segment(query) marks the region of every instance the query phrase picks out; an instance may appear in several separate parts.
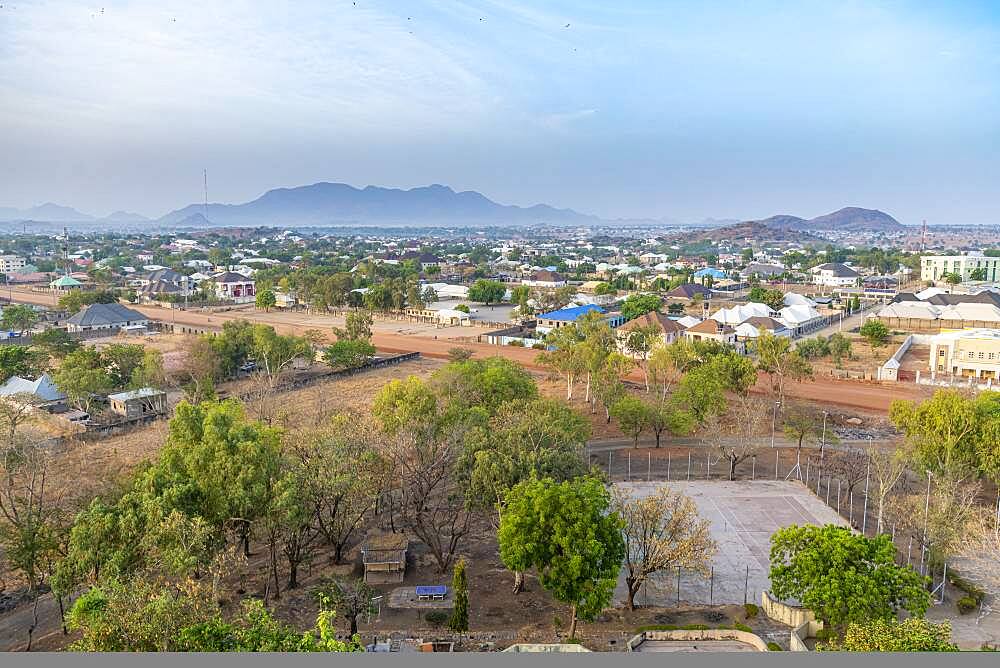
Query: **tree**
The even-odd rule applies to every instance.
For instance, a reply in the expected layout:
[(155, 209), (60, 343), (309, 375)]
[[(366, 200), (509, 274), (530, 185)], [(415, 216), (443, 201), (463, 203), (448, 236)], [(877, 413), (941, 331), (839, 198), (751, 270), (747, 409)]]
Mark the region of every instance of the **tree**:
[(372, 329), (374, 321), (373, 314), (369, 311), (360, 311), (356, 310), (348, 313), (345, 318), (345, 329), (334, 328), (334, 332), (338, 340), (363, 341), (370, 341), (372, 337)]
[(123, 389), (129, 385), (136, 369), (141, 368), (145, 360), (145, 348), (140, 344), (131, 344), (113, 343), (101, 350), (95, 363), (106, 371), (114, 389)]
[(454, 568), (452, 587), (454, 599), (453, 609), (448, 625), (451, 630), (457, 633), (467, 632), (469, 628), (468, 589), (465, 563), (464, 559), (459, 559)]
[(713, 415), (709, 418), (707, 430), (723, 458), (729, 463), (729, 480), (735, 480), (737, 466), (742, 462), (756, 457), (762, 426), (768, 415), (765, 400), (744, 395), (729, 407), (727, 413), (722, 415)]
[(777, 336), (764, 331), (757, 340), (756, 347), (758, 359), (758, 368), (770, 375), (773, 392), (776, 400), (784, 402), (784, 387), (787, 380), (801, 381), (812, 376), (812, 368), (808, 361), (797, 351), (792, 350), (790, 341), (787, 337)]
[(276, 305), (276, 298), (275, 294), (272, 290), (266, 289), (265, 290), (261, 290), (256, 293), (255, 302), (256, 308), (261, 310), (268, 311)]
[(663, 338), (662, 331), (657, 325), (648, 325), (634, 328), (627, 332), (624, 338), (623, 346), (625, 350), (636, 362), (643, 372), (647, 393), (650, 389), (650, 377), (648, 361), (651, 351)]
[(514, 361), (499, 356), (480, 359), (472, 359), (459, 362), (452, 362), (435, 372), (429, 383), (437, 395), (451, 408), (462, 410), (479, 407), (492, 416), (505, 402), (519, 399), (530, 400), (538, 395), (536, 383), (529, 373)]
[(761, 303), (765, 304), (773, 310), (777, 311), (784, 307), (784, 295), (780, 290), (765, 288), (761, 286), (756, 286), (751, 289), (748, 295), (749, 302)]
[(32, 348), (40, 350), (50, 356), (59, 359), (63, 359), (66, 355), (80, 347), (80, 343), (69, 335), (65, 330), (53, 327), (33, 335), (32, 338)]
[(878, 320), (874, 319), (868, 319), (861, 327), (859, 331), (862, 337), (866, 339), (869, 344), (872, 348), (877, 349), (883, 346), (887, 343), (889, 336), (889, 331), (885, 324)]
[(950, 286), (954, 286), (962, 283), (962, 277), (959, 273), (955, 272), (947, 273), (942, 276), (942, 277)]
[(163, 363), (163, 353), (159, 350), (154, 348), (144, 349), (141, 362), (132, 369), (129, 386), (136, 389), (144, 387), (162, 388), (167, 385), (167, 379)]
[(536, 363), (553, 371), (566, 379), (567, 391), (566, 400), (572, 400), (575, 383), (578, 377), (586, 371), (586, 360), (584, 356), (584, 351), (580, 344), (584, 339), (574, 324), (552, 330), (546, 337), (546, 343), (553, 349), (540, 352), (536, 357)]
[(906, 473), (907, 463), (905, 452), (898, 449), (886, 450), (871, 444), (868, 449), (868, 454), (872, 479), (874, 483), (877, 506), (877, 515), (876, 532), (880, 535), (883, 531), (883, 523), (886, 501), (889, 494)]
[(638, 447), (638, 437), (649, 424), (650, 420), (649, 410), (645, 403), (637, 397), (627, 395), (616, 402), (610, 409), (610, 415), (617, 421), (622, 432), (633, 438), (633, 447)]
[(47, 355), (39, 351), (28, 347), (16, 345), (5, 345), (0, 347), (0, 382), (5, 382), (15, 376), (33, 379), (44, 373), (47, 361)]
[(609, 424), (611, 420), (611, 407), (626, 395), (625, 387), (621, 379), (626, 376), (635, 364), (631, 359), (617, 352), (613, 352), (607, 356), (594, 375), (593, 386), (593, 399), (605, 408), (606, 420)]
[(53, 380), (59, 389), (65, 393), (69, 399), (78, 409), (89, 412), (96, 395), (105, 394), (115, 388), (115, 381), (106, 369), (100, 353), (94, 347), (84, 347), (67, 355), (60, 367), (53, 375)]
[(795, 599), (830, 626), (840, 628), (848, 624), (895, 618), (900, 610), (905, 610), (914, 616), (922, 616), (931, 601), (926, 587), (928, 581), (908, 566), (897, 566), (895, 562), (895, 548), (888, 536), (883, 534), (874, 538), (853, 534), (848, 528), (831, 525), (821, 527), (793, 525), (779, 530), (771, 536), (770, 575), (772, 591), (779, 599)]
[(372, 599), (380, 593), (360, 578), (350, 580), (329, 581), (313, 590), (313, 598), (325, 609), (339, 609), (350, 625), (350, 635), (355, 636), (358, 632), (358, 616), (375, 613)]
[(676, 568), (692, 569), (705, 575), (718, 546), (711, 537), (710, 522), (701, 518), (693, 501), (682, 493), (674, 492), (666, 487), (660, 487), (654, 495), (634, 498), (616, 487), (613, 498), (613, 508), (622, 520), (622, 532), (624, 543), (624, 556), (625, 580), (628, 594), (627, 603), (630, 610), (635, 610), (635, 597), (643, 585), (651, 581), (660, 573), (668, 574)]
[(689, 411), (681, 409), (677, 406), (676, 402), (663, 400), (655, 396), (652, 400), (646, 402), (647, 410), (648, 426), (655, 436), (656, 447), (660, 448), (662, 435), (667, 432), (673, 435), (684, 435), (690, 433), (695, 425), (696, 419)]
[(987, 270), (982, 267), (973, 269), (970, 273), (970, 280), (975, 281), (987, 281)]
[(549, 478), (521, 482), (510, 491), (498, 534), (501, 560), (510, 570), (521, 571), (536, 567), (542, 585), (557, 600), (571, 606), (569, 636), (575, 638), (577, 619), (592, 620), (611, 600), (624, 555), (624, 543), (621, 532), (621, 519), (614, 513), (610, 513), (610, 497), (604, 486), (598, 479), (587, 476), (560, 483)]
[(39, 318), (38, 314), (35, 309), (28, 305), (16, 304), (9, 304), (3, 309), (1, 326), (5, 329), (18, 332), (22, 335), (33, 327), (38, 322)]
[(322, 358), (331, 367), (335, 369), (351, 369), (363, 366), (375, 355), (376, 351), (374, 346), (364, 340), (343, 339), (338, 341), (326, 348)]
[(904, 620), (894, 620), (876, 619), (868, 622), (848, 624), (843, 640), (819, 644), (816, 648), (820, 651), (857, 652), (956, 652), (960, 650), (951, 640), (951, 626), (949, 622), (935, 623), (922, 618), (909, 618)]
[(846, 336), (838, 332), (830, 336), (828, 340), (829, 353), (833, 361), (838, 368), (841, 367), (844, 359), (851, 359), (852, 355), (852, 349), (851, 340)]
[(650, 388), (659, 395), (661, 400), (665, 400), (673, 385), (677, 382), (691, 369), (702, 363), (702, 359), (692, 342), (685, 339), (679, 339), (668, 345), (659, 343), (651, 349), (647, 365), (647, 370)]
[(492, 303), (500, 302), (503, 298), (506, 292), (506, 288), (502, 282), (484, 279), (479, 279), (469, 288), (468, 297), (470, 301), (482, 303), (488, 306)]
[(976, 447), (977, 433), (982, 424), (978, 407), (983, 407), (989, 398), (972, 401), (957, 390), (943, 389), (935, 391), (931, 399), (918, 403), (900, 400), (891, 403), (889, 416), (893, 424), (906, 436), (906, 446), (911, 457), (922, 467), (944, 477), (962, 478), (975, 468), (977, 459)]
[(85, 306), (97, 303), (117, 303), (118, 300), (116, 295), (109, 291), (86, 291), (78, 289), (72, 289), (60, 296), (58, 303), (59, 308), (66, 310), (71, 314), (75, 314)]
[(658, 295), (652, 294), (633, 294), (628, 296), (622, 304), (620, 309), (622, 316), (626, 321), (631, 320), (650, 312), (658, 310), (662, 304), (662, 299)]
[(796, 443), (796, 468), (799, 480), (801, 478), (801, 450), (803, 443), (814, 440), (818, 437), (816, 421), (813, 415), (803, 407), (797, 406), (785, 414), (782, 426), (785, 437)]
[(522, 317), (530, 315), (531, 309), (529, 302), (531, 298), (531, 288), (528, 286), (516, 286), (511, 288), (511, 302), (517, 306), (518, 314)]
[(703, 365), (689, 371), (680, 381), (673, 395), (673, 399), (679, 407), (689, 412), (697, 422), (702, 422), (711, 415), (720, 413), (725, 410), (726, 402), (722, 380), (708, 365)]
[(448, 358), (449, 362), (461, 362), (466, 361), (472, 358), (473, 352), (471, 349), (463, 347), (457, 347), (450, 348), (448, 352)]
[(855, 448), (846, 448), (846, 449), (834, 452), (828, 461), (831, 472), (836, 474), (844, 484), (847, 499), (851, 497), (854, 490), (861, 481), (865, 479), (869, 469), (868, 455), (865, 449)]

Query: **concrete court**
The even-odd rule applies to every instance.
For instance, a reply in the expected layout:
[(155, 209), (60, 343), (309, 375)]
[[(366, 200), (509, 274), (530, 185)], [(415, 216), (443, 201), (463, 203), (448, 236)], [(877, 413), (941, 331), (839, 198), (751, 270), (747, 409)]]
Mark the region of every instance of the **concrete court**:
[[(719, 547), (714, 560), (714, 577), (712, 581), (694, 572), (681, 572), (679, 602), (693, 604), (728, 603), (743, 604), (745, 590), (747, 601), (759, 604), (761, 593), (769, 588), (769, 555), (771, 535), (780, 528), (792, 525), (812, 524), (817, 525), (833, 524), (848, 526), (847, 522), (798, 481), (747, 481), (694, 480), (669, 482), (669, 487), (688, 496), (695, 502), (702, 517), (712, 521), (711, 532)], [(647, 586), (647, 591), (640, 591), (635, 599), (638, 604), (669, 606), (678, 603), (676, 572), (663, 577), (653, 586)], [(649, 496), (667, 482), (614, 483), (638, 497)], [(625, 596), (624, 570), (616, 591), (616, 601), (623, 601)]]

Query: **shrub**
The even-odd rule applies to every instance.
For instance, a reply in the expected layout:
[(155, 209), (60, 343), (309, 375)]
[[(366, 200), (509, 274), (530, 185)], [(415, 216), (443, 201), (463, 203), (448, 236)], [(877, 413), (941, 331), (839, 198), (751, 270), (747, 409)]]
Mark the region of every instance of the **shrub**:
[(954, 574), (949, 574), (949, 580), (954, 586), (964, 592), (969, 597), (973, 599), (976, 605), (980, 604), (985, 596), (985, 592), (981, 588), (958, 575)]
[(767, 642), (767, 647), (769, 651), (784, 651), (782, 647), (773, 641)]
[(753, 633), (753, 629), (746, 625), (739, 622), (736, 622), (734, 626), (736, 630), (749, 633)]
[(543, 343), (536, 343), (532, 345), (532, 349), (541, 350), (545, 350), (546, 348), (545, 344)]
[(524, 347), (524, 343), (522, 340), (518, 339), (513, 339), (508, 342), (508, 346), (517, 347)]
[(828, 641), (836, 638), (837, 636), (836, 632), (830, 628), (824, 628), (817, 631), (815, 635), (816, 639), (820, 641)]
[(960, 614), (969, 614), (977, 609), (978, 605), (975, 599), (971, 596), (966, 595), (960, 598), (956, 602), (956, 606)]
[(752, 619), (756, 618), (759, 613), (759, 607), (755, 604), (749, 603), (744, 604), (745, 614), (746, 619)]
[(447, 612), (440, 610), (433, 610), (426, 613), (425, 618), (426, 621), (436, 626), (441, 626), (449, 620), (449, 615)]

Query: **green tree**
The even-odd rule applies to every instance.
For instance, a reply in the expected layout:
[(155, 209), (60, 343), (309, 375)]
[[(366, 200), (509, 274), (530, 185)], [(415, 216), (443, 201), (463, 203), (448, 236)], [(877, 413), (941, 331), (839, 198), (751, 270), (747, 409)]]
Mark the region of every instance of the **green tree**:
[(761, 286), (756, 286), (751, 289), (748, 295), (748, 300), (752, 302), (765, 304), (773, 310), (777, 311), (784, 307), (784, 296), (781, 290), (765, 288)]
[(690, 413), (697, 422), (702, 422), (711, 415), (723, 412), (726, 406), (726, 401), (722, 379), (718, 375), (709, 365), (702, 365), (690, 371), (681, 379), (673, 396), (674, 401), (678, 407)]
[(908, 566), (898, 566), (895, 562), (895, 548), (888, 536), (883, 534), (873, 538), (855, 534), (848, 528), (829, 525), (821, 527), (793, 525), (779, 530), (771, 537), (770, 574), (772, 592), (780, 599), (795, 599), (815, 613), (817, 617), (832, 627), (841, 628), (848, 624), (894, 618), (901, 609), (915, 616), (922, 616), (931, 602), (926, 586), (927, 580)]
[(0, 382), (5, 382), (15, 376), (33, 379), (44, 373), (47, 361), (47, 355), (39, 351), (28, 347), (15, 345), (0, 346)]
[(669, 433), (676, 436), (688, 434), (693, 430), (696, 421), (694, 416), (691, 412), (679, 408), (676, 402), (653, 397), (647, 404), (648, 427), (654, 433), (657, 449), (661, 444), (661, 438), (664, 433)]
[(885, 324), (878, 320), (874, 319), (868, 319), (861, 327), (859, 331), (862, 337), (866, 339), (869, 344), (872, 348), (877, 349), (883, 346), (887, 343), (889, 336), (889, 331)]
[(551, 349), (539, 353), (536, 357), (536, 363), (555, 372), (566, 380), (567, 390), (566, 399), (571, 401), (575, 384), (580, 375), (586, 372), (587, 365), (582, 345), (583, 336), (575, 325), (564, 326), (551, 330), (546, 337), (546, 342)]
[(256, 293), (255, 302), (256, 308), (261, 310), (268, 311), (276, 305), (276, 297), (274, 292), (268, 288), (264, 290), (260, 290)]
[(16, 304), (9, 304), (3, 309), (2, 320), (0, 324), (5, 330), (16, 331), (22, 335), (33, 327), (38, 322), (39, 318), (38, 314), (35, 309), (28, 305)]
[(365, 365), (376, 353), (376, 348), (366, 341), (345, 339), (338, 341), (326, 348), (322, 358), (328, 365), (335, 369), (352, 369)]
[(764, 331), (756, 341), (757, 363), (758, 369), (769, 374), (774, 395), (778, 401), (784, 401), (784, 386), (788, 380), (801, 381), (812, 376), (813, 370), (808, 361), (797, 351), (792, 349), (790, 340), (786, 337), (773, 335)]
[(71, 402), (81, 410), (89, 412), (97, 395), (106, 394), (115, 388), (115, 381), (107, 370), (100, 353), (94, 347), (83, 347), (66, 356), (59, 368), (51, 377), (58, 388), (65, 393)]
[(974, 400), (953, 389), (940, 389), (935, 392), (931, 399), (920, 402), (897, 400), (891, 404), (889, 416), (894, 425), (906, 436), (908, 454), (921, 468), (930, 470), (938, 475), (957, 479), (963, 477), (976, 468), (980, 450), (978, 446), (983, 427), (988, 424), (996, 406), (990, 395), (996, 393), (984, 393), (983, 398)]
[(970, 273), (970, 280), (975, 281), (987, 281), (987, 269), (980, 267), (973, 269)]
[(502, 282), (484, 279), (478, 279), (469, 289), (468, 295), (470, 301), (482, 303), (487, 305), (501, 301), (506, 293), (506, 288)]
[(518, 312), (522, 317), (531, 314), (531, 308), (528, 302), (531, 298), (531, 289), (527, 286), (520, 285), (511, 288), (511, 302), (518, 307)]
[(828, 345), (830, 354), (833, 361), (838, 368), (841, 367), (844, 359), (851, 359), (852, 355), (852, 349), (851, 340), (846, 336), (840, 333), (835, 333), (828, 338)]
[(958, 285), (962, 282), (962, 278), (960, 274), (956, 272), (950, 272), (952, 273), (947, 273), (942, 276), (946, 283), (952, 286)]
[(370, 341), (372, 337), (372, 330), (374, 319), (373, 314), (369, 311), (360, 311), (356, 310), (348, 313), (345, 318), (345, 329), (334, 328), (334, 332), (339, 340), (343, 339), (353, 341)]
[(437, 395), (449, 407), (459, 409), (481, 408), (492, 416), (504, 403), (515, 400), (531, 400), (539, 394), (533, 378), (522, 366), (511, 360), (501, 357), (480, 358), (450, 363), (435, 372), (430, 379), (430, 384)]
[(549, 478), (521, 482), (510, 491), (498, 533), (501, 560), (512, 571), (521, 571), (536, 568), (542, 585), (557, 600), (571, 606), (569, 636), (575, 638), (577, 619), (591, 620), (610, 603), (624, 556), (620, 517), (610, 511), (610, 496), (601, 481), (590, 476), (559, 483)]
[(136, 369), (141, 368), (145, 360), (145, 348), (140, 344), (132, 344), (112, 343), (99, 352), (97, 364), (105, 370), (111, 380), (113, 389), (123, 389), (129, 385)]
[(662, 298), (654, 294), (633, 294), (628, 296), (622, 304), (620, 309), (622, 316), (625, 320), (631, 320), (647, 313), (658, 310), (662, 305)]
[(935, 623), (922, 618), (912, 617), (901, 621), (893, 619), (877, 619), (864, 623), (853, 623), (848, 625), (843, 640), (820, 644), (816, 647), (820, 651), (861, 652), (955, 652), (960, 650), (951, 640), (951, 627), (949, 622)]
[(363, 579), (359, 578), (352, 580), (330, 581), (313, 590), (313, 598), (324, 608), (339, 609), (350, 625), (350, 632), (353, 637), (358, 633), (358, 616), (375, 613), (375, 607), (371, 600), (380, 594), (375, 588), (368, 585)]
[(112, 292), (103, 290), (99, 291), (86, 291), (78, 289), (73, 289), (60, 296), (58, 303), (59, 308), (66, 310), (71, 314), (75, 314), (85, 306), (97, 303), (117, 303), (118, 299), (116, 295)]
[(633, 439), (633, 447), (638, 448), (638, 438), (650, 423), (650, 411), (646, 404), (640, 399), (631, 395), (627, 395), (616, 402), (610, 409), (611, 417), (617, 421), (622, 432)]
[(469, 631), (469, 610), (468, 589), (465, 563), (464, 559), (459, 559), (454, 568), (452, 587), (454, 600), (452, 613), (448, 625), (451, 630), (457, 633), (463, 633)]
[(81, 344), (64, 330), (56, 328), (49, 328), (32, 336), (32, 347), (42, 351), (51, 357), (61, 359), (71, 352), (79, 348)]

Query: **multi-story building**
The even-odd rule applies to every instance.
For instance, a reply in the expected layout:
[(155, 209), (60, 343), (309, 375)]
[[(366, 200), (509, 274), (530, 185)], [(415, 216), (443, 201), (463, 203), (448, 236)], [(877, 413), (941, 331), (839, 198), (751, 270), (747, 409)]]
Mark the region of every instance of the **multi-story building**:
[(0, 273), (7, 274), (23, 272), (27, 265), (25, 258), (13, 255), (0, 255)]
[(1000, 329), (983, 329), (944, 332), (931, 338), (930, 367), (932, 377), (941, 374), (997, 381), (1000, 376)]
[(961, 255), (939, 256), (924, 256), (921, 260), (921, 281), (940, 281), (945, 274), (956, 274), (961, 277), (961, 281), (977, 280), (971, 275), (978, 270), (978, 280), (995, 281), (1000, 280), (1000, 257), (992, 257), (986, 256), (981, 252), (971, 252)]

